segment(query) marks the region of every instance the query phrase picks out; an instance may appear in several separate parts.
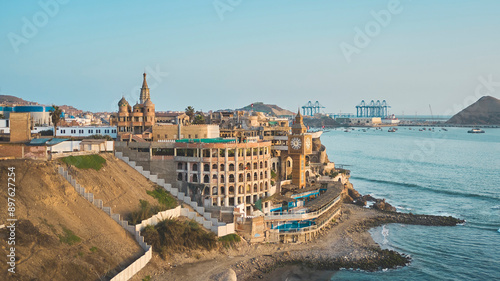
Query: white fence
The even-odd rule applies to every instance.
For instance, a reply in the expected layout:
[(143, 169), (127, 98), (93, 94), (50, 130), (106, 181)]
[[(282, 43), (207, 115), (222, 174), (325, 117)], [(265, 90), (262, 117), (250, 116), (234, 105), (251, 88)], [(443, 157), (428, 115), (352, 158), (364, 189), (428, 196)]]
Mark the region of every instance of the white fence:
[(93, 193), (86, 193), (84, 187), (79, 185), (73, 177), (63, 168), (59, 166), (58, 171), (75, 189), (75, 191), (97, 207), (101, 209), (109, 215), (126, 230), (130, 232), (145, 252), (145, 254), (143, 255), (127, 267), (111, 279), (111, 281), (124, 281), (128, 280), (132, 277), (144, 267), (145, 267), (152, 257), (152, 246), (148, 245), (144, 240), (144, 237), (140, 235), (141, 226), (144, 221), (142, 223), (135, 226), (128, 225), (127, 221), (120, 220), (120, 214), (113, 214), (110, 207), (104, 207), (101, 199), (95, 199)]
[(235, 233), (235, 228), (234, 223), (229, 223), (219, 222), (216, 218), (212, 218), (210, 212), (206, 211), (203, 206), (198, 206), (197, 202), (191, 200), (191, 198), (178, 190), (178, 188), (172, 188), (171, 184), (165, 183), (165, 179), (158, 179), (157, 175), (151, 175), (150, 171), (145, 171), (142, 166), (137, 166), (134, 161), (130, 161), (128, 157), (123, 157), (122, 152), (115, 152), (115, 156), (123, 161), (147, 178), (161, 186), (166, 190), (191, 207), (196, 212), (193, 212), (185, 208), (181, 208), (181, 215), (194, 220), (207, 229), (215, 233), (219, 237), (229, 234)]

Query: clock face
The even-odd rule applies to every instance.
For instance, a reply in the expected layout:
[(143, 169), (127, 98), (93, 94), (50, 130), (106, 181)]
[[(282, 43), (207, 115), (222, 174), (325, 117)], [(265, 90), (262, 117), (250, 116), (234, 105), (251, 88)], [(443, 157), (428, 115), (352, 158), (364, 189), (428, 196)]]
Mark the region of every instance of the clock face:
[(305, 147), (308, 149), (312, 148), (311, 147), (311, 139), (307, 138), (306, 137), (305, 143)]
[(291, 141), (291, 147), (294, 149), (299, 149), (301, 146), (301, 140), (298, 138), (292, 138)]

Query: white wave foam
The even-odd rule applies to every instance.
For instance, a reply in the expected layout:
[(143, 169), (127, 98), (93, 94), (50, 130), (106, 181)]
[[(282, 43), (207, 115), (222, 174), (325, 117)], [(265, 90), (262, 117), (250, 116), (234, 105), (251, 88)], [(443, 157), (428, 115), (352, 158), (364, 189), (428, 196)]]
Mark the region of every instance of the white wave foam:
[(389, 242), (387, 238), (389, 235), (389, 229), (387, 229), (385, 225), (383, 225), (381, 233), (384, 238), (383, 239), (382, 244), (386, 245)]
[(491, 209), (498, 210), (500, 209), (500, 205), (496, 205), (496, 206), (491, 207)]

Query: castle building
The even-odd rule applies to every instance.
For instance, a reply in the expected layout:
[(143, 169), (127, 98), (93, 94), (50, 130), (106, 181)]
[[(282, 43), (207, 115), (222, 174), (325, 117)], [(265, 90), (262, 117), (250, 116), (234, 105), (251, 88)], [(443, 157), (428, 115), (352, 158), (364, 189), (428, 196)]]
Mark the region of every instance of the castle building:
[(150, 98), (150, 94), (146, 79), (146, 72), (143, 75), (143, 82), (140, 95), (140, 101), (132, 107), (130, 105), (123, 96), (118, 103), (119, 110), (117, 115), (112, 123), (116, 122), (118, 132), (118, 136), (125, 133), (141, 134), (155, 125), (155, 107)]

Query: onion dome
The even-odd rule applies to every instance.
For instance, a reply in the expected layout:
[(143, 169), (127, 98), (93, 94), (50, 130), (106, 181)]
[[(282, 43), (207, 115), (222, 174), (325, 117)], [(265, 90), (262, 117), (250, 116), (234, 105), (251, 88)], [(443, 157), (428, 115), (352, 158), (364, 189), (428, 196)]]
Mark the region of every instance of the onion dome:
[(124, 97), (122, 97), (122, 99), (118, 102), (118, 106), (120, 107), (124, 106), (128, 106), (129, 105), (127, 101), (126, 101)]

